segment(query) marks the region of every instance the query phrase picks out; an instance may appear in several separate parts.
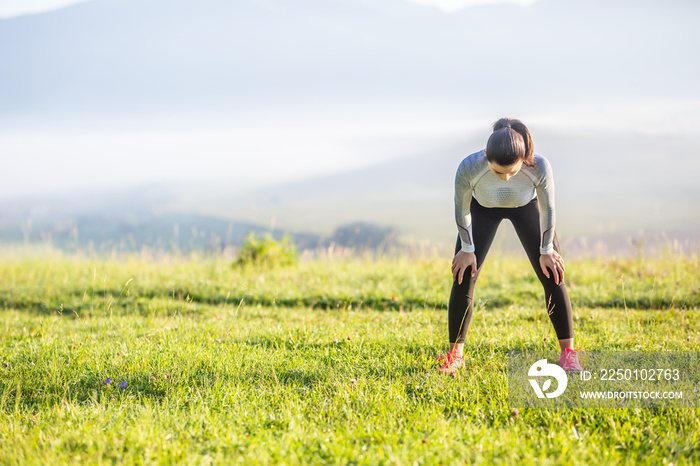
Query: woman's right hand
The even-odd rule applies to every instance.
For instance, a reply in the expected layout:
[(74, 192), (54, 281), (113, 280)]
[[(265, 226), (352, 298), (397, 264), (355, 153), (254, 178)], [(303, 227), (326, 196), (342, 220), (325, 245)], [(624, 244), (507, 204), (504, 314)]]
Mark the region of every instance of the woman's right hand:
[(452, 268), (453, 280), (456, 280), (461, 285), (465, 271), (466, 272), (467, 268), (471, 266), (471, 275), (473, 278), (476, 272), (477, 264), (475, 253), (468, 253), (461, 250), (454, 256), (452, 263)]

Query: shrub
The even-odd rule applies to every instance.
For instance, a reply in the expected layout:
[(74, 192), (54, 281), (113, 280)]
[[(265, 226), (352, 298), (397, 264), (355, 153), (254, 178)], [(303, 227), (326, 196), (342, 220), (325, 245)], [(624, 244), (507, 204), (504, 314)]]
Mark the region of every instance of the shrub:
[(248, 265), (272, 267), (292, 265), (296, 263), (298, 258), (296, 247), (290, 235), (286, 234), (278, 241), (274, 240), (270, 233), (266, 234), (260, 238), (256, 237), (255, 233), (251, 232), (246, 239), (238, 258), (234, 263), (234, 266), (243, 266)]

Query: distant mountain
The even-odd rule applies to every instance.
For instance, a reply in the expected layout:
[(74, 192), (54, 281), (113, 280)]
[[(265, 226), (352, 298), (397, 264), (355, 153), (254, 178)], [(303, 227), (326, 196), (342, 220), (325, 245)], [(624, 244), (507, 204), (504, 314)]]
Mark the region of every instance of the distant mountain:
[[(637, 134), (601, 134), (540, 132), (535, 134), (535, 151), (550, 159), (555, 173), (558, 229), (570, 237), (579, 237), (630, 232), (642, 229), (661, 231), (700, 226), (700, 188), (695, 175), (700, 169), (700, 143), (692, 138), (641, 136)], [(233, 217), (290, 228), (303, 228), (322, 234), (350, 221), (363, 220), (397, 228), (403, 235), (441, 240), (454, 236), (453, 190), (456, 168), (464, 157), (483, 148), (484, 140), (466, 140), (461, 143), (437, 148), (429, 153), (415, 154), (356, 171), (253, 190), (237, 196), (228, 196), (224, 186), (191, 192), (184, 190), (172, 205), (186, 208), (185, 198), (189, 199), (189, 204), (202, 206), (199, 211), (220, 216)]]

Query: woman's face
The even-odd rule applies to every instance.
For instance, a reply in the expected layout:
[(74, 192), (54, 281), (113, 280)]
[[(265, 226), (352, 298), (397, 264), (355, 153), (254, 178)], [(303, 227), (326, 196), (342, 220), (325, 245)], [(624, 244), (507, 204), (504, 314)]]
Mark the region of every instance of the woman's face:
[(518, 173), (522, 166), (523, 162), (522, 160), (510, 165), (506, 166), (502, 166), (493, 162), (489, 162), (489, 166), (492, 172), (497, 176), (503, 180), (508, 181), (512, 177)]

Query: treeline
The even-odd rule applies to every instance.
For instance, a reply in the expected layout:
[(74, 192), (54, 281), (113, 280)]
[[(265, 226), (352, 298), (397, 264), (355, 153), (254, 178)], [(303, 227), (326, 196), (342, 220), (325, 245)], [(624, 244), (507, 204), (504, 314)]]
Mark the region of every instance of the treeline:
[(331, 235), (323, 235), (266, 228), (259, 225), (191, 214), (166, 213), (159, 215), (86, 215), (71, 219), (41, 223), (28, 221), (21, 225), (0, 225), (0, 244), (46, 245), (68, 252), (84, 252), (101, 254), (138, 252), (146, 249), (158, 252), (190, 253), (196, 251), (214, 254), (229, 250), (240, 250), (251, 235), (259, 238), (268, 237), (275, 241), (290, 241), (298, 251), (323, 249), (335, 246), (361, 251), (376, 251), (385, 250), (397, 247), (399, 232), (396, 228), (363, 222), (356, 222), (339, 226)]

